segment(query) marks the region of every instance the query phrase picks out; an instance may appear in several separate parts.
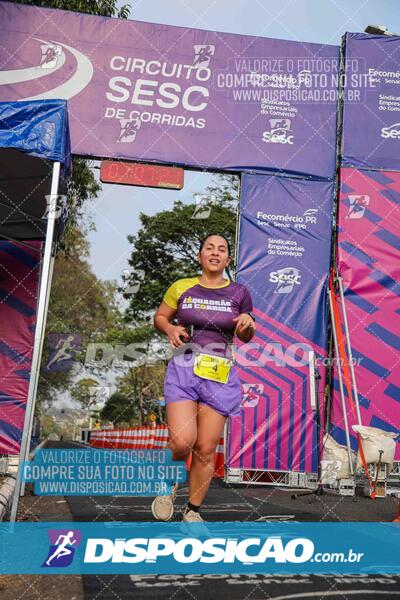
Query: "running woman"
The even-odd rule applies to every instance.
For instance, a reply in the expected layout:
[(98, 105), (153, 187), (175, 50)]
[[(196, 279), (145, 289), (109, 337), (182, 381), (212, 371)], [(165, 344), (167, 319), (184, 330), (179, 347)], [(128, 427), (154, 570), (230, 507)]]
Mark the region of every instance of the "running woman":
[[(214, 454), (228, 416), (239, 415), (242, 400), (241, 385), (234, 366), (231, 348), (235, 334), (242, 342), (249, 342), (255, 333), (255, 323), (252, 314), (252, 300), (249, 292), (244, 285), (224, 279), (223, 275), (231, 260), (230, 244), (223, 235), (208, 235), (201, 243), (198, 258), (201, 268), (201, 276), (177, 280), (169, 287), (155, 315), (154, 324), (157, 329), (166, 334), (172, 347), (177, 350), (168, 365), (164, 386), (169, 439), (168, 446), (172, 452), (173, 460), (185, 461), (193, 449), (189, 481), (189, 501), (183, 515), (183, 521), (191, 522), (202, 521), (199, 510), (208, 490), (214, 471)], [(169, 521), (174, 513), (174, 503), (178, 485), (174, 483), (171, 495), (157, 496), (152, 503), (152, 513), (157, 520)], [(170, 323), (176, 317), (177, 325)]]

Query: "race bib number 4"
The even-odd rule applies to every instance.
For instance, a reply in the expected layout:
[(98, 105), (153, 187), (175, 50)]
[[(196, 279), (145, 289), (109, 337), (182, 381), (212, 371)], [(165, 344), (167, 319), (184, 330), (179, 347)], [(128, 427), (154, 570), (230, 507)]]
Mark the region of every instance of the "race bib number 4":
[(204, 354), (197, 354), (195, 358), (194, 366), (193, 368), (196, 375), (202, 378), (222, 383), (226, 383), (228, 379), (231, 367), (231, 363), (230, 359)]

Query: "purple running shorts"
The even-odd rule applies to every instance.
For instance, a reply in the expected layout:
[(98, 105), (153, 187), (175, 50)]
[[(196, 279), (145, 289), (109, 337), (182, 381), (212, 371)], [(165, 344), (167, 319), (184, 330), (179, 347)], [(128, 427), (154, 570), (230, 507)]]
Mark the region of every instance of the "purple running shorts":
[(241, 384), (237, 374), (235, 364), (231, 367), (227, 383), (222, 383), (202, 378), (194, 374), (193, 369), (193, 360), (183, 361), (178, 359), (182, 357), (175, 357), (170, 360), (167, 369), (164, 385), (164, 394), (166, 404), (186, 400), (192, 400), (209, 406), (224, 416), (236, 416), (241, 413), (242, 393)]

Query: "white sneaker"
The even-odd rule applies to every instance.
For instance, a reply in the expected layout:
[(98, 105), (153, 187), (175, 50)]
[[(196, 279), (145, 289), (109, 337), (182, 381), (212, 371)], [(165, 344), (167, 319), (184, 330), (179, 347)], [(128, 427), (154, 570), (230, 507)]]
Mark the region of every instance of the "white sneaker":
[(204, 520), (201, 516), (198, 511), (195, 511), (186, 509), (183, 515), (182, 521), (187, 522), (204, 522)]
[(151, 506), (152, 514), (156, 520), (164, 521), (168, 521), (172, 518), (174, 511), (174, 500), (175, 500), (178, 488), (178, 483), (175, 483), (173, 486), (171, 495), (165, 495), (157, 496), (153, 501)]

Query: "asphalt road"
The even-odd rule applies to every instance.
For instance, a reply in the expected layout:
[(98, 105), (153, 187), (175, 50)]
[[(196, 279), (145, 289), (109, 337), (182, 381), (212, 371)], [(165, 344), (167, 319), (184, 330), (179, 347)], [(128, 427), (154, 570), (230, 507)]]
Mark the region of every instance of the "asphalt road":
[(295, 576), (259, 575), (248, 576), (247, 575), (186, 575), (122, 576), (84, 576), (83, 580), (85, 599), (100, 600), (122, 598), (184, 600), (206, 600), (227, 597), (233, 600), (344, 600), (357, 599), (392, 600), (400, 598), (400, 576), (371, 576), (367, 577), (343, 576), (313, 576), (299, 575)]
[[(131, 598), (145, 599), (194, 600), (214, 599), (227, 595), (232, 599), (261, 600), (308, 600), (323, 599), (342, 600), (374, 598), (382, 600), (400, 598), (400, 568), (398, 576), (373, 575), (369, 576), (309, 575), (237, 575), (233, 574), (209, 575), (83, 576), (84, 599), (97, 600)], [(272, 521), (281, 520), (304, 521), (392, 521), (397, 506), (392, 498), (380, 499), (373, 501), (363, 497), (353, 498), (326, 494), (321, 497), (307, 496), (292, 500), (293, 490), (260, 486), (247, 487), (226, 485), (221, 480), (214, 480), (202, 511), (203, 517), (209, 521)], [(136, 497), (70, 497), (66, 498), (74, 521), (153, 521), (150, 509), (151, 499)], [(188, 485), (182, 485), (178, 493), (174, 520), (181, 520), (181, 511), (187, 500)], [(52, 442), (51, 447), (69, 447), (68, 442)]]

